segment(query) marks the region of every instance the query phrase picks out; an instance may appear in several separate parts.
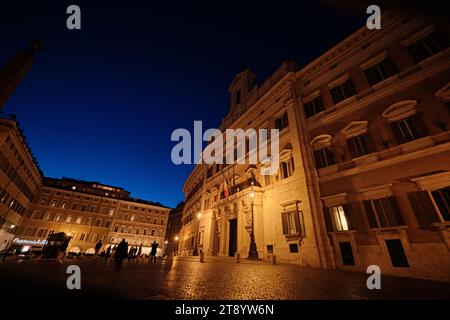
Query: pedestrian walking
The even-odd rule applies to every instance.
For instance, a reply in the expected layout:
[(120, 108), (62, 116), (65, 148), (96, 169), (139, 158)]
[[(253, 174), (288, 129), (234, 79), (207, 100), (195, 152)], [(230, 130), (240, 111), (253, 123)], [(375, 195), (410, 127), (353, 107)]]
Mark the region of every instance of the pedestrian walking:
[(157, 249), (159, 245), (156, 241), (153, 241), (152, 245), (151, 243), (150, 259), (150, 263), (152, 263), (153, 259), (155, 264), (156, 263), (156, 259)]
[(96, 244), (95, 249), (95, 254), (97, 257), (100, 250), (103, 245), (102, 240), (101, 240)]
[(58, 261), (59, 263), (63, 263), (63, 261), (66, 255), (66, 251), (69, 243), (69, 241), (65, 241), (60, 245), (58, 255)]
[(9, 241), (5, 239), (1, 245), (0, 250), (0, 251), (2, 254), (2, 260), (5, 260), (7, 258), (9, 250), (10, 243)]
[(116, 267), (116, 271), (119, 271), (122, 266), (123, 260), (128, 257), (128, 245), (124, 238), (117, 246), (117, 248), (115, 254)]
[(105, 256), (105, 260), (108, 261), (111, 254), (111, 245), (106, 249)]
[(202, 249), (200, 249), (200, 254), (199, 252), (200, 256), (200, 262), (203, 263), (204, 263), (204, 254)]

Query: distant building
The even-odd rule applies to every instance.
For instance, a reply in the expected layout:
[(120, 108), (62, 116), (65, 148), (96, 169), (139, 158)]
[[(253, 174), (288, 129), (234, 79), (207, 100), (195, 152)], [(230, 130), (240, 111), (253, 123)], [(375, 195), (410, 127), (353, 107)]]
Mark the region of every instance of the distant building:
[(276, 128), (280, 130), (280, 154), (278, 175), (266, 176), (260, 174), (261, 165), (198, 164), (188, 177), (183, 188), (185, 199), (179, 249), (181, 254), (190, 255), (200, 248), (208, 255), (248, 257), (253, 215), (255, 239), (259, 257), (267, 260), (275, 255), (282, 261), (295, 263), (305, 266), (363, 271), (370, 265), (378, 265), (384, 274), (388, 274), (450, 281), (450, 63), (449, 34), (438, 26), (406, 15), (387, 12), (383, 14), (383, 29), (369, 30), (363, 27), (309, 64), (299, 69), (291, 62), (283, 63), (273, 75), (259, 86), (255, 84), (255, 75), (247, 69), (237, 75), (230, 86), (231, 108), (220, 129), (235, 128), (249, 129)]
[(27, 144), (24, 136), (16, 121), (4, 117), (0, 117), (0, 122), (0, 245), (6, 240), (10, 242), (13, 238), (18, 226), (22, 223), (23, 218), (27, 209), (38, 192), (42, 182), (42, 174)]
[(160, 255), (164, 250), (164, 241), (168, 218), (168, 214), (170, 209), (159, 204), (130, 197), (129, 192), (121, 188), (105, 185), (95, 182), (89, 182), (66, 178), (60, 179), (44, 178), (43, 185), (33, 202), (27, 211), (21, 224), (16, 233), (17, 245), (23, 247), (24, 244), (34, 250), (39, 250), (48, 235), (58, 232), (65, 232), (72, 237), (67, 251), (77, 253), (93, 253), (96, 243), (101, 240), (104, 244), (101, 250), (105, 250), (109, 246), (117, 245), (123, 238), (127, 241), (129, 246), (142, 247), (142, 253), (149, 253), (151, 243), (156, 240), (160, 245), (158, 251)]
[(183, 201), (177, 205), (177, 207), (170, 210), (169, 215), (166, 236), (166, 254), (177, 254), (178, 250), (179, 238), (181, 227), (181, 219), (184, 205)]

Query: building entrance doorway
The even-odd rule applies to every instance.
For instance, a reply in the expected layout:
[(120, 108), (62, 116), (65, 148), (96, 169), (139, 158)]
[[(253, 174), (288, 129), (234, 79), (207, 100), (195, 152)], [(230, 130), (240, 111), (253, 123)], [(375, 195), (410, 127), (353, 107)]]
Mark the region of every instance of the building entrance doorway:
[(233, 219), (229, 220), (229, 250), (228, 254), (230, 257), (234, 257), (237, 250), (237, 219)]

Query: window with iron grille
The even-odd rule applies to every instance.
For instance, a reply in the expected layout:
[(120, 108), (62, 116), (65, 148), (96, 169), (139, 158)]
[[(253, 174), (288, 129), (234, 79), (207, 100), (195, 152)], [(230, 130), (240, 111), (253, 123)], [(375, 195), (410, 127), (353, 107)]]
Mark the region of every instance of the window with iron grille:
[(397, 73), (397, 69), (394, 63), (391, 58), (387, 58), (375, 65), (370, 67), (364, 71), (365, 74), (368, 81), (371, 86), (391, 77), (392, 76)]
[(275, 128), (281, 131), (285, 128), (289, 126), (288, 120), (288, 116), (286, 112), (283, 115), (275, 120)]
[(445, 36), (441, 31), (435, 31), (423, 38), (409, 45), (407, 49), (410, 54), (415, 62), (417, 63), (424, 60), (429, 57), (447, 48), (448, 46), (448, 40)]
[(370, 138), (368, 134), (367, 133), (358, 136), (347, 139), (347, 144), (350, 152), (352, 156), (352, 158), (354, 158), (369, 154), (371, 151), (369, 146), (370, 144)]
[(396, 139), (398, 142), (400, 144), (415, 140), (423, 137), (427, 135), (424, 125), (419, 115), (416, 115), (393, 122), (390, 124)]
[(315, 153), (314, 154), (315, 164), (317, 169), (323, 168), (328, 166), (336, 164), (336, 160), (334, 152), (328, 147), (317, 150), (313, 152)]
[(403, 218), (401, 214), (395, 197), (388, 197), (374, 200), (368, 200), (364, 201), (364, 205), (370, 227), (373, 228), (379, 228), (396, 226), (400, 226), (405, 224)]
[(319, 96), (312, 100), (304, 104), (304, 110), (306, 118), (308, 118), (324, 110), (324, 106), (322, 96), (319, 95)]
[(356, 92), (353, 83), (351, 79), (348, 79), (348, 80), (341, 84), (335, 87), (330, 90), (332, 97), (334, 103), (336, 104), (356, 94)]

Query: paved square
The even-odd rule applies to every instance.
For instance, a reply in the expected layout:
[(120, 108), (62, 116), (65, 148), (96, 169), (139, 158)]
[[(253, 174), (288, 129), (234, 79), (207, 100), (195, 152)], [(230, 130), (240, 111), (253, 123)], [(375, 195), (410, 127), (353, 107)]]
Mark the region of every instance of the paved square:
[[(131, 261), (116, 273), (114, 262), (98, 258), (91, 260), (77, 259), (67, 260), (62, 264), (52, 261), (28, 261), (18, 262), (8, 261), (0, 263), (0, 282), (7, 287), (9, 293), (6, 299), (26, 298), (41, 299), (51, 298), (112, 299), (226, 299), (246, 299), (250, 300), (269, 299), (297, 300), (310, 299), (450, 299), (450, 283), (445, 283), (383, 275), (381, 281), (382, 290), (368, 290), (365, 283), (368, 275), (338, 270), (310, 269), (288, 264), (272, 265), (266, 262), (242, 260), (238, 265), (232, 258), (207, 258), (205, 263), (200, 263), (198, 257), (177, 257), (172, 260), (160, 260), (155, 264), (150, 264), (146, 261)], [(66, 286), (66, 268), (72, 264), (80, 265), (81, 271), (81, 290), (68, 290)]]

